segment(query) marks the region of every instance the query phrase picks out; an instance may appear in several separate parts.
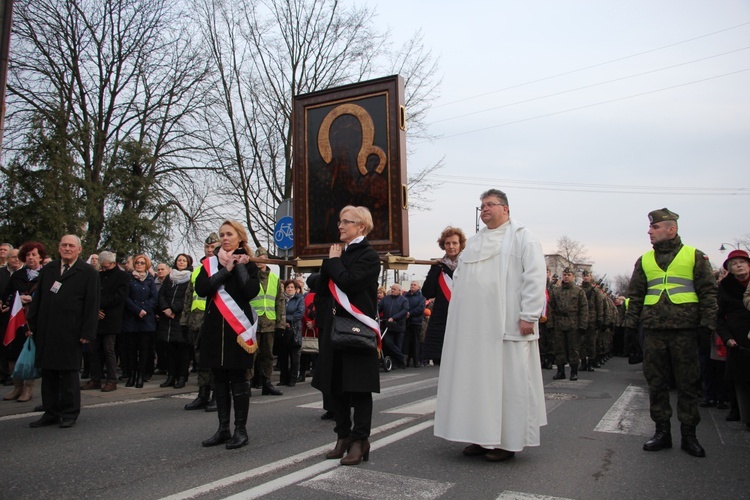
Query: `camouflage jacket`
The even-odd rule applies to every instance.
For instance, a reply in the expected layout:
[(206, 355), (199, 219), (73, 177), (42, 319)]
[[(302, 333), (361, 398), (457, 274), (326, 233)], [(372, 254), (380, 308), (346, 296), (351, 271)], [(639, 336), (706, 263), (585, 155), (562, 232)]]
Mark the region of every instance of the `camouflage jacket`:
[(602, 326), (605, 328), (610, 328), (614, 327), (617, 318), (617, 314), (616, 309), (614, 303), (611, 298), (602, 292), (600, 292), (604, 310), (603, 317), (603, 321)]
[[(641, 264), (642, 258), (637, 259), (628, 289), (629, 303), (624, 323), (624, 327), (636, 329), (641, 322), (645, 329), (695, 329), (701, 327), (715, 331), (717, 312), (717, 284), (707, 257), (704, 253), (696, 249), (693, 276), (693, 284), (699, 299), (699, 303), (673, 304), (665, 292), (661, 295), (657, 304), (650, 306), (643, 306), (648, 287), (646, 276)], [(674, 239), (658, 243), (653, 246), (657, 263), (661, 269), (666, 269), (683, 246), (680, 237), (676, 235)]]
[(546, 327), (561, 330), (569, 330), (586, 329), (589, 321), (589, 317), (588, 306), (585, 293), (581, 288), (571, 283), (562, 283), (561, 286), (553, 288), (550, 292), (549, 310), (550, 316)]
[(589, 321), (588, 322), (588, 328), (599, 328), (603, 322), (603, 297), (590, 282), (583, 282), (581, 287), (585, 294), (587, 300)]

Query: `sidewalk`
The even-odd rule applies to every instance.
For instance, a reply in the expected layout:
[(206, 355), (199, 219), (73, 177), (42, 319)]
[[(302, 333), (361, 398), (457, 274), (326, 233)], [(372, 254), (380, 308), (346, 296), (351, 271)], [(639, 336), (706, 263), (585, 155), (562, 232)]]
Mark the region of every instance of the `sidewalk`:
[[(181, 389), (176, 389), (172, 387), (162, 388), (158, 386), (165, 381), (167, 375), (154, 375), (150, 382), (145, 382), (143, 388), (125, 387), (125, 381), (118, 381), (117, 390), (110, 392), (102, 392), (98, 390), (87, 390), (81, 391), (81, 408), (92, 405), (142, 399), (168, 397), (183, 394), (188, 395), (193, 394), (197, 397), (197, 377), (195, 373), (191, 373), (185, 387)], [(31, 401), (20, 403), (14, 400), (5, 401), (0, 397), (0, 417), (27, 413), (32, 414), (35, 407), (42, 404), (41, 397), (41, 379), (36, 379)], [(12, 391), (12, 386), (0, 387), (0, 394), (4, 396)], [(192, 400), (186, 395), (186, 403)], [(82, 385), (88, 381), (83, 380)]]

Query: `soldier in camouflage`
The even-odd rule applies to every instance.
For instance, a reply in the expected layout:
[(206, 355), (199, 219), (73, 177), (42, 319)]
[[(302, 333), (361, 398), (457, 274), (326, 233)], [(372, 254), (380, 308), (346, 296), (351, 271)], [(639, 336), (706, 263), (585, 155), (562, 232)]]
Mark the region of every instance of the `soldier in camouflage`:
[(677, 223), (678, 215), (665, 208), (649, 213), (649, 234), (653, 249), (637, 260), (628, 289), (629, 301), (625, 319), (625, 327), (631, 335), (642, 324), (644, 332), (644, 347), (643, 371), (649, 387), (650, 415), (656, 426), (655, 435), (642, 446), (645, 451), (657, 451), (672, 446), (670, 421), (672, 413), (669, 397), (670, 370), (673, 374), (678, 391), (677, 417), (681, 424), (681, 448), (692, 456), (705, 457), (705, 451), (696, 438), (696, 427), (700, 420), (698, 401), (700, 393), (700, 372), (698, 354), (699, 335), (710, 336), (715, 329), (717, 313), (717, 284), (707, 257), (702, 251), (683, 244), (679, 235)]
[(564, 365), (566, 361), (570, 363), (571, 370), (570, 381), (578, 380), (578, 369), (580, 361), (580, 344), (581, 336), (585, 335), (588, 322), (588, 307), (584, 291), (574, 283), (575, 277), (574, 270), (570, 268), (564, 268), (561, 286), (553, 288), (550, 292), (549, 315), (547, 326), (548, 331), (554, 331), (557, 372), (553, 377), (553, 381), (566, 378)]
[(597, 333), (601, 327), (603, 322), (603, 299), (596, 289), (593, 283), (593, 277), (591, 271), (584, 271), (582, 277), (582, 282), (581, 287), (585, 294), (587, 300), (588, 310), (588, 320), (586, 328), (586, 332), (582, 340), (582, 358), (581, 369), (584, 371), (594, 372), (594, 361), (596, 357)]

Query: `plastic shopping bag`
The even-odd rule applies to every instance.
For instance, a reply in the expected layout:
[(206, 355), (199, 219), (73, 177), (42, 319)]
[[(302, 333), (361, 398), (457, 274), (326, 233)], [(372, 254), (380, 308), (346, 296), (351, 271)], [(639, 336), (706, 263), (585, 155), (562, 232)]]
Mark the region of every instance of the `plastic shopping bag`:
[(32, 337), (27, 337), (20, 354), (16, 362), (15, 368), (12, 374), (12, 378), (15, 380), (29, 380), (39, 378), (41, 377), (41, 373), (35, 366), (35, 352), (36, 354), (35, 344)]

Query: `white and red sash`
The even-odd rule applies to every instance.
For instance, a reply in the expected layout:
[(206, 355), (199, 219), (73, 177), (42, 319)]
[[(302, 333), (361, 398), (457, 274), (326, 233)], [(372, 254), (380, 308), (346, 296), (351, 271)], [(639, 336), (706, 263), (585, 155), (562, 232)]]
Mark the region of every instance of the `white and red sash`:
[(375, 319), (368, 316), (361, 311), (349, 301), (347, 294), (340, 289), (332, 280), (329, 280), (329, 289), (337, 303), (340, 305), (355, 318), (376, 332), (378, 336), (378, 347), (381, 347), (381, 337), (379, 324)]
[[(230, 295), (225, 289), (224, 285), (221, 285), (217, 291), (213, 300), (223, 317), (235, 332), (237, 335), (237, 342), (245, 351), (251, 354), (257, 350), (257, 339), (256, 335), (258, 324), (258, 320), (257, 313), (251, 308), (253, 319), (248, 318), (243, 309)], [(202, 265), (209, 278), (218, 271), (218, 258), (215, 256), (206, 258), (202, 261)]]
[(438, 282), (442, 292), (448, 302), (450, 302), (452, 294), (453, 283), (453, 279), (448, 274), (443, 271), (440, 274), (438, 278)]

